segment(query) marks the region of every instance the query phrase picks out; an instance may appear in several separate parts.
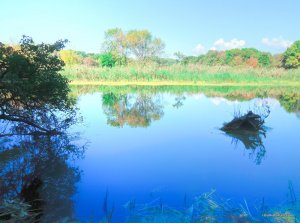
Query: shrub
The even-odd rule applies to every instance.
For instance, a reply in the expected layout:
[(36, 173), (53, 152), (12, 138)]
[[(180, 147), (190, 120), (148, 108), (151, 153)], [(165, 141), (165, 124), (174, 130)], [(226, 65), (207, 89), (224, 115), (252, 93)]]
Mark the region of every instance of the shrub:
[(112, 53), (103, 53), (105, 54), (101, 54), (99, 58), (99, 62), (100, 66), (105, 67), (110, 67), (110, 68), (115, 66), (116, 62), (117, 62)]
[(252, 57), (250, 57), (246, 62), (248, 66), (255, 68), (256, 68), (258, 64), (258, 60), (256, 58)]
[(90, 57), (87, 57), (82, 59), (82, 64), (88, 66), (98, 66), (98, 62), (94, 59)]
[(260, 65), (264, 67), (269, 66), (270, 66), (271, 62), (270, 55), (267, 53), (261, 53), (258, 58), (258, 61)]
[(77, 51), (69, 50), (63, 50), (59, 52), (60, 57), (64, 62), (67, 65), (71, 65), (80, 64), (81, 60), (81, 56), (80, 55), (75, 52)]

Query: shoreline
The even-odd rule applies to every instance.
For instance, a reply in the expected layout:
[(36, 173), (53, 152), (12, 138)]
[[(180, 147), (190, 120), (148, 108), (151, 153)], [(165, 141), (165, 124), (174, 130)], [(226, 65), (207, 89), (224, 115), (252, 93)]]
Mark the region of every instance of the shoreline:
[(269, 86), (278, 87), (300, 87), (300, 82), (284, 81), (275, 81), (270, 83), (260, 82), (255, 83), (253, 82), (248, 83), (244, 82), (230, 82), (218, 83), (198, 81), (194, 82), (195, 81), (98, 81), (74, 80), (76, 81), (71, 81), (70, 80), (69, 85), (81, 85), (104, 86), (198, 86), (209, 87), (209, 86), (213, 87), (217, 86), (218, 87), (228, 87), (233, 86), (231, 87), (239, 86), (244, 87), (250, 86), (256, 87), (254, 86), (261, 87)]

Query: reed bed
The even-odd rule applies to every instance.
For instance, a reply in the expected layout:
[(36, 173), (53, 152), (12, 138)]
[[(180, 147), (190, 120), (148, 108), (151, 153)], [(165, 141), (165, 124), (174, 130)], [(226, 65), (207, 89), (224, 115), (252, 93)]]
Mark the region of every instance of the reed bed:
[(111, 68), (86, 66), (82, 65), (70, 66), (66, 66), (62, 73), (65, 76), (71, 81), (106, 82), (162, 82), (160, 81), (169, 82), (191, 82), (216, 83), (242, 83), (249, 84), (251, 83), (256, 84), (260, 83), (273, 84), (288, 85), (298, 83), (300, 86), (300, 70), (285, 70), (281, 68), (258, 68), (240, 67), (218, 66), (208, 66), (191, 64), (189, 65), (182, 65), (178, 64), (167, 66), (161, 66), (154, 64), (150, 65), (136, 65), (120, 66)]

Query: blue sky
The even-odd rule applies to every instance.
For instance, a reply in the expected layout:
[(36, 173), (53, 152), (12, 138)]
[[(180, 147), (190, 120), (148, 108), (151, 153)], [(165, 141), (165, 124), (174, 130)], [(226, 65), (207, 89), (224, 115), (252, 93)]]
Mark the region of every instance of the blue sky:
[(13, 42), (18, 42), (23, 34), (33, 37), (36, 42), (53, 42), (58, 39), (69, 39), (68, 48), (90, 52), (99, 52), (104, 35), (104, 31), (110, 28), (119, 27), (125, 30), (134, 29), (148, 29), (156, 36), (162, 38), (166, 44), (166, 56), (172, 56), (174, 52), (180, 51), (188, 55), (205, 53), (209, 49), (219, 50), (240, 47), (253, 47), (274, 53), (281, 52), (295, 40), (300, 39), (299, 32), (299, 19), (300, 0), (294, 0), (197, 0), (148, 0), (114, 0), (1, 0), (0, 12), (0, 41), (8, 43)]

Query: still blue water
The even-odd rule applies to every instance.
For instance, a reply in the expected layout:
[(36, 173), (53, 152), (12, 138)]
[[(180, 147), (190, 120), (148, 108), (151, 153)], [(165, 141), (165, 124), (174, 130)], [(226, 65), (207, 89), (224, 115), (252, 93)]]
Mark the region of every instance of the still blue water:
[[(80, 181), (77, 185), (77, 192), (74, 197), (75, 207), (75, 215), (83, 221), (90, 219), (100, 219), (103, 215), (103, 202), (104, 196), (108, 191), (108, 207), (114, 206), (112, 222), (123, 222), (128, 213), (124, 205), (130, 200), (134, 199), (137, 204), (143, 204), (159, 198), (166, 205), (179, 208), (184, 205), (192, 203), (194, 197), (205, 192), (215, 189), (218, 196), (232, 200), (238, 204), (247, 201), (249, 205), (259, 203), (263, 198), (268, 205), (279, 204), (287, 199), (288, 189), (288, 181), (292, 182), (296, 193), (300, 191), (300, 176), (299, 172), (300, 144), (299, 136), (300, 120), (295, 113), (288, 113), (276, 99), (266, 98), (240, 102), (214, 97), (207, 97), (200, 93), (179, 95), (164, 93), (155, 94), (145, 98), (135, 94), (127, 94), (124, 107), (110, 103), (108, 107), (103, 101), (103, 94), (99, 93), (80, 95), (77, 104), (83, 117), (84, 122), (73, 130), (81, 132), (82, 141), (89, 142), (83, 159), (76, 162), (82, 172)], [(261, 106), (268, 104), (271, 112), (265, 124), (268, 128), (266, 135), (261, 137), (262, 141), (260, 147), (265, 149), (264, 156), (257, 158), (257, 151), (252, 149), (247, 150), (242, 142), (237, 142), (219, 130), (223, 123), (231, 120), (235, 111), (246, 111), (253, 108), (260, 110)]]

